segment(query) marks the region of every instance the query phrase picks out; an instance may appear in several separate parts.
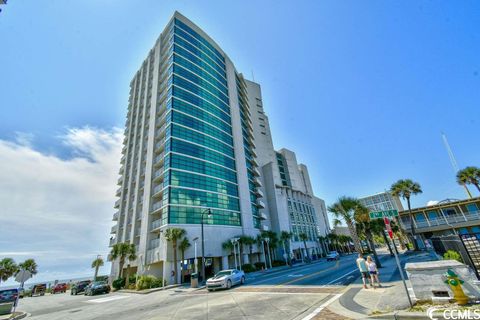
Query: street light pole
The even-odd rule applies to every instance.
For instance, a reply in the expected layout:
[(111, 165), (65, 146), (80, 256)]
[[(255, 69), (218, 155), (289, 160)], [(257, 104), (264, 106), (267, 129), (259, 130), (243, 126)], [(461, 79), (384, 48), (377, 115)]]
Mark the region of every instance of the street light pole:
[[(197, 243), (198, 237), (196, 237), (193, 239), (194, 243), (194, 269), (196, 274), (198, 273), (198, 269), (197, 252)], [(198, 275), (197, 276), (198, 278)]]
[(202, 250), (202, 281), (205, 281), (205, 261), (204, 242), (204, 214), (207, 213), (207, 217), (210, 217), (212, 214), (210, 209), (207, 209), (203, 211), (201, 215), (201, 232)]

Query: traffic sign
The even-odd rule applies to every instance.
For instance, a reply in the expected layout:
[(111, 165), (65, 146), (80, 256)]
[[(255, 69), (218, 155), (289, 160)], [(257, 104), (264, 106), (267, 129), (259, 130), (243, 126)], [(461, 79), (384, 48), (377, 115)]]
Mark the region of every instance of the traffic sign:
[(378, 219), (386, 217), (395, 217), (399, 216), (398, 211), (393, 209), (394, 210), (377, 211), (371, 212), (369, 213), (370, 219)]
[(21, 269), (17, 274), (15, 278), (15, 282), (16, 281), (23, 284), (26, 281), (32, 277), (32, 275), (29, 271)]
[(383, 218), (384, 220), (385, 226), (387, 231), (390, 238), (391, 239), (393, 240), (393, 232), (391, 228), (390, 222), (388, 218), (389, 217), (385, 217)]

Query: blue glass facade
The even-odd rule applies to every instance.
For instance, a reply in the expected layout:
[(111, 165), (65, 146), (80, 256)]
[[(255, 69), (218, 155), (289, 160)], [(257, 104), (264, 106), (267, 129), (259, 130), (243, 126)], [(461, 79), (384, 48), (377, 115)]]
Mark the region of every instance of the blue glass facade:
[[(228, 92), (226, 74), (225, 57), (211, 44), (194, 30), (178, 19), (174, 19), (166, 35), (166, 65), (161, 66), (160, 73), (166, 72), (166, 88), (159, 93), (159, 103), (165, 106), (165, 116), (159, 117), (159, 142), (155, 146), (161, 166), (154, 173), (153, 194), (162, 200), (153, 203), (152, 209), (154, 214), (160, 214), (161, 224), (200, 224), (202, 212), (208, 208), (212, 210), (212, 217), (204, 220), (206, 224), (241, 226), (239, 197)], [(162, 100), (163, 91), (166, 91), (166, 98)]]

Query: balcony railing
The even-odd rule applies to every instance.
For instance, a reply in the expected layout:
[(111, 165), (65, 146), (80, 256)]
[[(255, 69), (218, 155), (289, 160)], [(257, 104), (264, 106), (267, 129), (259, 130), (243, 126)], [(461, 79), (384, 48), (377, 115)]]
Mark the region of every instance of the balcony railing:
[(160, 242), (161, 242), (159, 238), (158, 239), (154, 239), (150, 240), (149, 244), (149, 248), (152, 249), (154, 249), (160, 246)]
[(152, 223), (151, 227), (151, 231), (155, 230), (161, 227), (162, 224), (161, 219), (156, 219), (158, 220), (154, 220)]
[[(467, 212), (463, 214), (459, 213), (452, 215), (439, 216), (433, 219), (417, 220), (414, 219), (414, 225), (416, 229), (428, 228), (433, 227), (454, 225), (463, 223), (471, 221), (480, 220), (480, 211), (473, 212)], [(407, 223), (402, 220), (402, 224), (406, 229), (410, 229), (410, 219)]]
[(116, 244), (116, 238), (112, 238), (111, 240), (110, 238), (109, 245), (111, 247)]
[(115, 234), (117, 231), (117, 225), (113, 226), (112, 226), (111, 230), (111, 234)]
[(114, 213), (112, 221), (113, 220), (114, 221), (118, 221), (119, 216), (119, 212), (118, 211)]

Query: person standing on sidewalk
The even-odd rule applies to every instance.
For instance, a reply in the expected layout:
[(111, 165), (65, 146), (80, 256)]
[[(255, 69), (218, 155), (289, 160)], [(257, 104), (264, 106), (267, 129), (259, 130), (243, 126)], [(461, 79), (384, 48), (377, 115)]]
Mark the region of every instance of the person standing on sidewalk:
[(357, 266), (362, 276), (363, 284), (363, 288), (366, 289), (367, 289), (367, 282), (370, 278), (368, 267), (366, 262), (362, 254), (360, 253), (358, 256), (357, 261), (356, 259)]
[(370, 275), (371, 280), (371, 284), (375, 290), (375, 281), (377, 282), (379, 287), (381, 287), (381, 283), (380, 283), (378, 275), (378, 271), (377, 267), (375, 263), (372, 259), (371, 256), (368, 256), (367, 259), (368, 270)]

